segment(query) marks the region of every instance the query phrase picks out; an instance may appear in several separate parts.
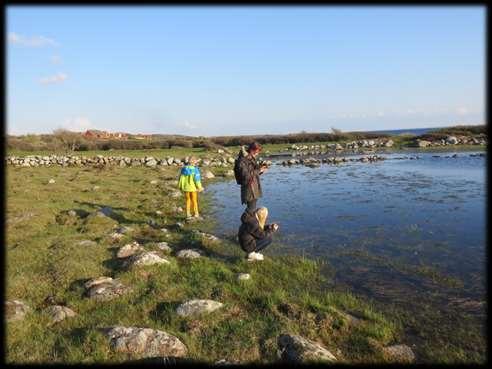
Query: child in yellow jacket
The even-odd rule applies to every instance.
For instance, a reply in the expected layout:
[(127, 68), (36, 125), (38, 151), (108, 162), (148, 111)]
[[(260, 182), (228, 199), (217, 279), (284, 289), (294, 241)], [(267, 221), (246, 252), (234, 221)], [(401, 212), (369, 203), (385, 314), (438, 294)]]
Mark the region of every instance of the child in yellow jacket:
[(196, 157), (191, 157), (185, 164), (185, 165), (181, 170), (178, 185), (179, 189), (184, 193), (186, 201), (186, 210), (187, 218), (191, 218), (191, 208), (193, 209), (194, 217), (199, 218), (198, 202), (198, 198), (197, 193), (203, 191), (203, 188), (201, 182), (201, 177), (199, 169), (196, 165), (197, 161)]

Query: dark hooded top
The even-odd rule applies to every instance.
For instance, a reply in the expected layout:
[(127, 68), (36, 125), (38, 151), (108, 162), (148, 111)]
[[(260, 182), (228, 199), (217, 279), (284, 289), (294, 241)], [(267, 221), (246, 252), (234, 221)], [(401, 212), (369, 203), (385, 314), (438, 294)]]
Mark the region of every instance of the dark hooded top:
[(245, 151), (243, 146), (239, 154), (241, 175), (245, 180), (245, 184), (241, 186), (241, 203), (244, 204), (250, 201), (257, 199), (262, 196), (262, 192), (260, 180), (260, 167), (255, 158), (251, 156)]
[(239, 228), (238, 235), (239, 243), (242, 249), (247, 252), (253, 252), (256, 248), (256, 240), (262, 239), (270, 236), (273, 232), (272, 225), (267, 225), (262, 229), (259, 224), (257, 219), (254, 213), (247, 210), (241, 215), (241, 220), (242, 224)]

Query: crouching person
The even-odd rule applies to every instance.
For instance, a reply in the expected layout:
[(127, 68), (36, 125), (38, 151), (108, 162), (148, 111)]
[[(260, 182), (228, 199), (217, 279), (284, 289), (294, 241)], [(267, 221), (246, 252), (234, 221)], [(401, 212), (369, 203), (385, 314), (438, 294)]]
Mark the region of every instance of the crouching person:
[(272, 236), (279, 228), (278, 224), (274, 224), (266, 225), (266, 221), (268, 214), (268, 208), (262, 207), (257, 209), (253, 212), (246, 210), (241, 217), (242, 224), (239, 228), (238, 235), (239, 243), (243, 251), (247, 252), (247, 257), (248, 261), (259, 260), (263, 260), (263, 255), (259, 252), (267, 247), (272, 241)]

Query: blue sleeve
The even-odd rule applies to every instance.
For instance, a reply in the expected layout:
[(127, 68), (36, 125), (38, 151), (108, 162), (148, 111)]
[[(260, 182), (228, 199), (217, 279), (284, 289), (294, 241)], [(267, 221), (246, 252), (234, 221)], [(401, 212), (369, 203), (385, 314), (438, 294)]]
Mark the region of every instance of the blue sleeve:
[(195, 173), (194, 178), (195, 182), (200, 182), (201, 180), (201, 175), (198, 167), (195, 167)]

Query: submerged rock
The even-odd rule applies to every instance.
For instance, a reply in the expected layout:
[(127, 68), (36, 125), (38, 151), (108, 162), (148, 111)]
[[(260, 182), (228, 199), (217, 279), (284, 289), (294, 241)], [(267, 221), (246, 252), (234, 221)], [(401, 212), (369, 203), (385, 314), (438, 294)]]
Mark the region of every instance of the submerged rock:
[(128, 354), (135, 357), (182, 357), (186, 355), (188, 351), (186, 347), (178, 338), (163, 331), (148, 328), (130, 327), (124, 327), (118, 326), (109, 328), (103, 329), (104, 333), (110, 338), (110, 346), (114, 351)]
[(221, 303), (216, 301), (210, 300), (193, 299), (186, 302), (182, 304), (177, 308), (176, 313), (180, 316), (186, 316), (195, 315), (199, 314), (212, 312), (222, 307), (224, 305)]
[(329, 351), (318, 343), (312, 341), (297, 335), (281, 334), (278, 339), (279, 357), (283, 360), (297, 362), (321, 361), (328, 362), (333, 362), (337, 360), (335, 356)]

